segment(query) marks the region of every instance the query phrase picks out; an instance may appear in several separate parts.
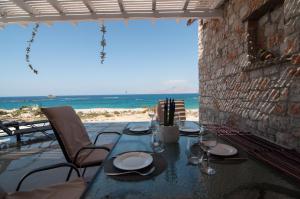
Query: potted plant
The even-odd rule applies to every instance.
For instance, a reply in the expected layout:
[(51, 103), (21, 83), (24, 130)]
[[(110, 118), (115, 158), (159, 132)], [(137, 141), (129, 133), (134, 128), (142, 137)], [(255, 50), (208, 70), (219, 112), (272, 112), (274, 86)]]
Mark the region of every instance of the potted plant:
[(162, 125), (160, 127), (160, 135), (162, 140), (166, 143), (177, 143), (179, 138), (179, 130), (178, 126), (174, 125), (175, 109), (175, 101), (167, 98), (164, 103), (164, 121)]

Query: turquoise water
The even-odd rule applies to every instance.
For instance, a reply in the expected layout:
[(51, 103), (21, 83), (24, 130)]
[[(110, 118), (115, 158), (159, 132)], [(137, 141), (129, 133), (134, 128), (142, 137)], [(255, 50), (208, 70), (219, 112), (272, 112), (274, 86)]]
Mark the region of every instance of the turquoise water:
[(156, 105), (157, 101), (161, 99), (169, 98), (182, 99), (185, 101), (186, 108), (191, 109), (195, 109), (199, 107), (198, 94), (141, 94), (137, 95), (93, 95), (71, 96), (58, 96), (55, 98), (51, 99), (45, 96), (33, 97), (0, 97), (0, 109), (10, 109), (19, 108), (23, 106), (40, 106), (45, 107), (58, 106), (62, 106), (66, 105), (71, 106), (76, 109), (101, 108), (139, 108), (152, 106)]

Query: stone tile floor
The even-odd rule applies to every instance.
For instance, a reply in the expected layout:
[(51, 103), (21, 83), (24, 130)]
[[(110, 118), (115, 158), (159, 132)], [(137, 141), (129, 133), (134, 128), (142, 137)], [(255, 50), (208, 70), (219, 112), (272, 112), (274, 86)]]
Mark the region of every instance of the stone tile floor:
[[(62, 152), (56, 140), (45, 140), (45, 135), (37, 133), (22, 136), (23, 145), (19, 146), (15, 146), (15, 137), (0, 137), (0, 187), (7, 192), (13, 192), (22, 176), (24, 175), (33, 169), (48, 165), (62, 162), (66, 162)], [(64, 182), (69, 169), (63, 168), (53, 170), (39, 173), (34, 175), (24, 182), (23, 190), (41, 187), (49, 185), (52, 183)], [(85, 125), (91, 139), (94, 140), (97, 132), (102, 131), (116, 131), (121, 132), (127, 123), (123, 122), (124, 123), (86, 123)], [(97, 170), (97, 167), (94, 167), (87, 169), (86, 177), (91, 178)], [(101, 144), (109, 142), (111, 138), (103, 136), (97, 144)]]

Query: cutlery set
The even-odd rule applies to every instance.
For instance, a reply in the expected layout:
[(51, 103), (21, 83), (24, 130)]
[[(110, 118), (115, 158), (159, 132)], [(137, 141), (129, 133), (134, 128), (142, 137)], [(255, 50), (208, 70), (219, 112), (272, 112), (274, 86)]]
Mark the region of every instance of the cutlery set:
[(141, 171), (134, 170), (130, 171), (114, 172), (107, 172), (106, 174), (109, 176), (126, 175), (124, 174), (137, 174), (142, 176), (146, 176), (151, 174), (155, 171), (155, 167), (154, 166), (152, 167), (148, 170), (143, 172)]

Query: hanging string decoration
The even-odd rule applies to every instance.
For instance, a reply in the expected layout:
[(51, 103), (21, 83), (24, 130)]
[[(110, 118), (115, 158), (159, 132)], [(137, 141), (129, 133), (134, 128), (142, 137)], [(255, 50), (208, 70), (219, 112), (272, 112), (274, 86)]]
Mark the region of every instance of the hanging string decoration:
[(28, 44), (28, 47), (26, 49), (26, 62), (28, 65), (28, 66), (32, 72), (33, 71), (36, 74), (38, 74), (38, 71), (33, 67), (31, 63), (30, 58), (31, 47), (35, 39), (35, 37), (37, 33), (39, 28), (39, 24), (37, 22), (34, 27), (32, 33), (31, 38), (28, 42), (27, 40)]
[(105, 49), (106, 45), (105, 35), (107, 31), (106, 28), (106, 26), (102, 24), (100, 29), (101, 35), (102, 33), (102, 38), (100, 44), (102, 48), (101, 53), (100, 51), (100, 56), (101, 64), (103, 64), (106, 57)]

